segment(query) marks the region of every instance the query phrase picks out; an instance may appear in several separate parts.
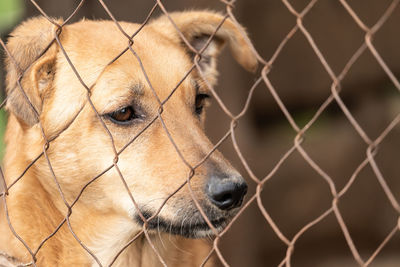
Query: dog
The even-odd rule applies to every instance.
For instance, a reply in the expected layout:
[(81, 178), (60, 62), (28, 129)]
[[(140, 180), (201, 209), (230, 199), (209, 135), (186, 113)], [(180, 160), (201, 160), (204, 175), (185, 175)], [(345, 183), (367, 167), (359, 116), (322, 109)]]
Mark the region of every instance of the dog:
[[(6, 184), (11, 186), (1, 202), (0, 229), (0, 251), (24, 263), (35, 261), (37, 266), (106, 266), (160, 266), (200, 266), (212, 249), (211, 237), (223, 229), (237, 212), (247, 191), (247, 186), (243, 178), (218, 150), (211, 153), (213, 145), (204, 133), (205, 111), (211, 95), (209, 85), (215, 85), (217, 80), (216, 59), (225, 43), (229, 44), (234, 58), (247, 70), (255, 70), (257, 63), (244, 29), (227, 18), (216, 32), (224, 17), (218, 13), (210, 11), (187, 11), (171, 13), (169, 18), (165, 15), (151, 21), (137, 33), (130, 48), (128, 40), (113, 21), (82, 20), (59, 28), (43, 17), (32, 18), (24, 22), (11, 33), (7, 43), (6, 74), (7, 107), (9, 115), (5, 138), (6, 146), (4, 173)], [(140, 28), (139, 24), (120, 22), (122, 30), (131, 35)], [(186, 40), (195, 50), (203, 50), (197, 67), (190, 72), (197, 53), (187, 45)], [(197, 205), (201, 207), (213, 227), (204, 219)], [(211, 258), (206, 266), (214, 266), (215, 262)], [(193, 174), (190, 166), (197, 166)], [(30, 253), (28, 248), (35, 254), (35, 260)], [(187, 182), (190, 176), (190, 188)]]

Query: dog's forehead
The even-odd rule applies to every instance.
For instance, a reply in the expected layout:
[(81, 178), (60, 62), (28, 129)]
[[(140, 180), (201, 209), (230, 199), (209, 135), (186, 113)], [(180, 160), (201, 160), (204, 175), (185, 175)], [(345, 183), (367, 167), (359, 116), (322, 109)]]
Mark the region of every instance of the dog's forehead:
[[(191, 68), (191, 63), (189, 55), (178, 42), (174, 42), (162, 33), (162, 29), (154, 29), (151, 25), (143, 28), (139, 32), (134, 38), (134, 43), (130, 50), (128, 47), (128, 40), (112, 21), (82, 21), (69, 26), (67, 34), (63, 39), (63, 43), (67, 48), (67, 53), (70, 51), (72, 61), (78, 70), (84, 77), (87, 84), (101, 83), (101, 80), (108, 80), (112, 79), (115, 87), (120, 83), (122, 88), (129, 88), (136, 85), (143, 85), (147, 92), (150, 88), (149, 81), (160, 98), (165, 98)], [(121, 22), (121, 26), (127, 34), (132, 34), (137, 31), (140, 25), (132, 23)], [(186, 80), (184, 84), (190, 84)]]

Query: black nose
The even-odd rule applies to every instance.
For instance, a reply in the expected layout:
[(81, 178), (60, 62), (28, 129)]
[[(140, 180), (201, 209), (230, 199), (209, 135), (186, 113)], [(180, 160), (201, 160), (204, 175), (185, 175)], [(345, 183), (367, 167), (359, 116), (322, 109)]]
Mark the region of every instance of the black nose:
[(213, 176), (208, 182), (206, 188), (206, 192), (210, 200), (214, 204), (219, 208), (223, 210), (227, 210), (235, 208), (241, 205), (244, 197), (247, 192), (247, 185), (244, 180), (240, 177), (230, 178), (224, 178)]

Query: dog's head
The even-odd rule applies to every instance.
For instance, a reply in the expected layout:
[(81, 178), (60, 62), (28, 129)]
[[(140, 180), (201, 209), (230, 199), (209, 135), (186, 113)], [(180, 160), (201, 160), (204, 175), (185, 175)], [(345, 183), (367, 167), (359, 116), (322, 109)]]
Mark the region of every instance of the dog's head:
[[(143, 222), (140, 213), (146, 218), (154, 217), (148, 223), (148, 227), (186, 236), (197, 237), (209, 234), (210, 230), (195, 204), (194, 196), (216, 229), (221, 229), (238, 209), (248, 188), (241, 176), (217, 150), (212, 153), (213, 145), (204, 133), (205, 110), (211, 94), (203, 77), (212, 85), (217, 81), (216, 58), (225, 43), (229, 44), (235, 59), (248, 70), (253, 70), (258, 63), (246, 40), (245, 31), (227, 18), (211, 40), (207, 41), (223, 19), (221, 15), (210, 12), (183, 12), (170, 14), (182, 35), (178, 33), (174, 25), (165, 16), (151, 22), (138, 32), (131, 48), (115, 60), (118, 55), (128, 47), (128, 40), (111, 21), (93, 21), (85, 20), (63, 27), (60, 39), (63, 49), (54, 40), (56, 27), (43, 18), (34, 18), (22, 24), (12, 33), (7, 46), (12, 56), (7, 58), (7, 106), (11, 114), (10, 121), (21, 130), (24, 152), (27, 160), (32, 160), (42, 151), (44, 143), (40, 123), (46, 136), (51, 142), (47, 152), (53, 170), (67, 201), (72, 202), (87, 183), (102, 173), (103, 174), (87, 187), (74, 208), (84, 207), (92, 212), (117, 213), (131, 220), (140, 229)], [(44, 188), (60, 202), (59, 193), (46, 159), (42, 157), (32, 168)], [(182, 40), (182, 36), (197, 50), (208, 44), (201, 57), (200, 65), (202, 76), (196, 68), (190, 72), (195, 54)], [(139, 24), (121, 23), (122, 28), (130, 35), (139, 29)], [(138, 205), (140, 212), (135, 208), (131, 196)], [(26, 69), (24, 76), (20, 79), (21, 70)], [(159, 118), (160, 103), (164, 104)], [(189, 166), (195, 167), (194, 176)], [(26, 94), (21, 92), (19, 81)], [(66, 59), (64, 52), (69, 56), (70, 62)], [(190, 189), (187, 183), (190, 176)]]

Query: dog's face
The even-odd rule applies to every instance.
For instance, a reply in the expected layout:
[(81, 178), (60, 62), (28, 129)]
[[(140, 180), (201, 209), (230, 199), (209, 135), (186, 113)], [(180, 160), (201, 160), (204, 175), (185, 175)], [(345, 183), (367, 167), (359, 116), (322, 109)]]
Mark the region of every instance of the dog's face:
[[(148, 224), (149, 229), (160, 230), (189, 237), (201, 237), (211, 232), (193, 200), (194, 196), (216, 229), (221, 229), (235, 213), (243, 200), (247, 187), (242, 177), (217, 150), (206, 157), (214, 148), (204, 132), (205, 113), (211, 94), (202, 76), (211, 84), (216, 82), (216, 57), (224, 42), (230, 42), (233, 53), (239, 62), (249, 69), (256, 67), (256, 61), (239, 29), (229, 19), (225, 22), (203, 54), (200, 64), (203, 76), (196, 69), (189, 73), (193, 63), (193, 53), (187, 48), (170, 22), (163, 16), (143, 28), (135, 37), (132, 49), (113, 61), (128, 45), (128, 40), (111, 21), (83, 21), (64, 27), (60, 39), (63, 47), (87, 88), (78, 79), (59, 46), (54, 43), (39, 60), (34, 62), (22, 80), (22, 85), (38, 114), (46, 136), (50, 139), (57, 137), (50, 144), (48, 155), (56, 177), (67, 200), (73, 202), (83, 187), (92, 179), (103, 173), (99, 178), (88, 186), (77, 203), (96, 212), (115, 213), (130, 219), (137, 229), (141, 229), (143, 223), (140, 213), (146, 218), (150, 218), (162, 207), (161, 211)], [(50, 42), (55, 29), (43, 19), (34, 19), (17, 28), (8, 44), (11, 53), (22, 69), (34, 61), (32, 54), (38, 55)], [(8, 107), (18, 120), (24, 132), (30, 139), (30, 149), (26, 154), (29, 159), (33, 159), (40, 153), (44, 143), (36, 115), (31, 110), (16, 84), (17, 70), (9, 58), (7, 88), (9, 97)], [(172, 18), (193, 47), (200, 50), (222, 19), (220, 15), (208, 12), (184, 12), (172, 14)], [(33, 167), (45, 189), (55, 195), (59, 194), (46, 160), (42, 158)], [(140, 27), (135, 24), (121, 23), (122, 28), (130, 35)], [(34, 52), (22, 51), (21, 40), (29, 44)], [(164, 103), (161, 114), (159, 119), (160, 103)], [(135, 200), (140, 210), (136, 209), (131, 197)], [(87, 101), (89, 88), (91, 102)], [(190, 176), (190, 189), (186, 182)], [(196, 168), (193, 176), (191, 166)]]

